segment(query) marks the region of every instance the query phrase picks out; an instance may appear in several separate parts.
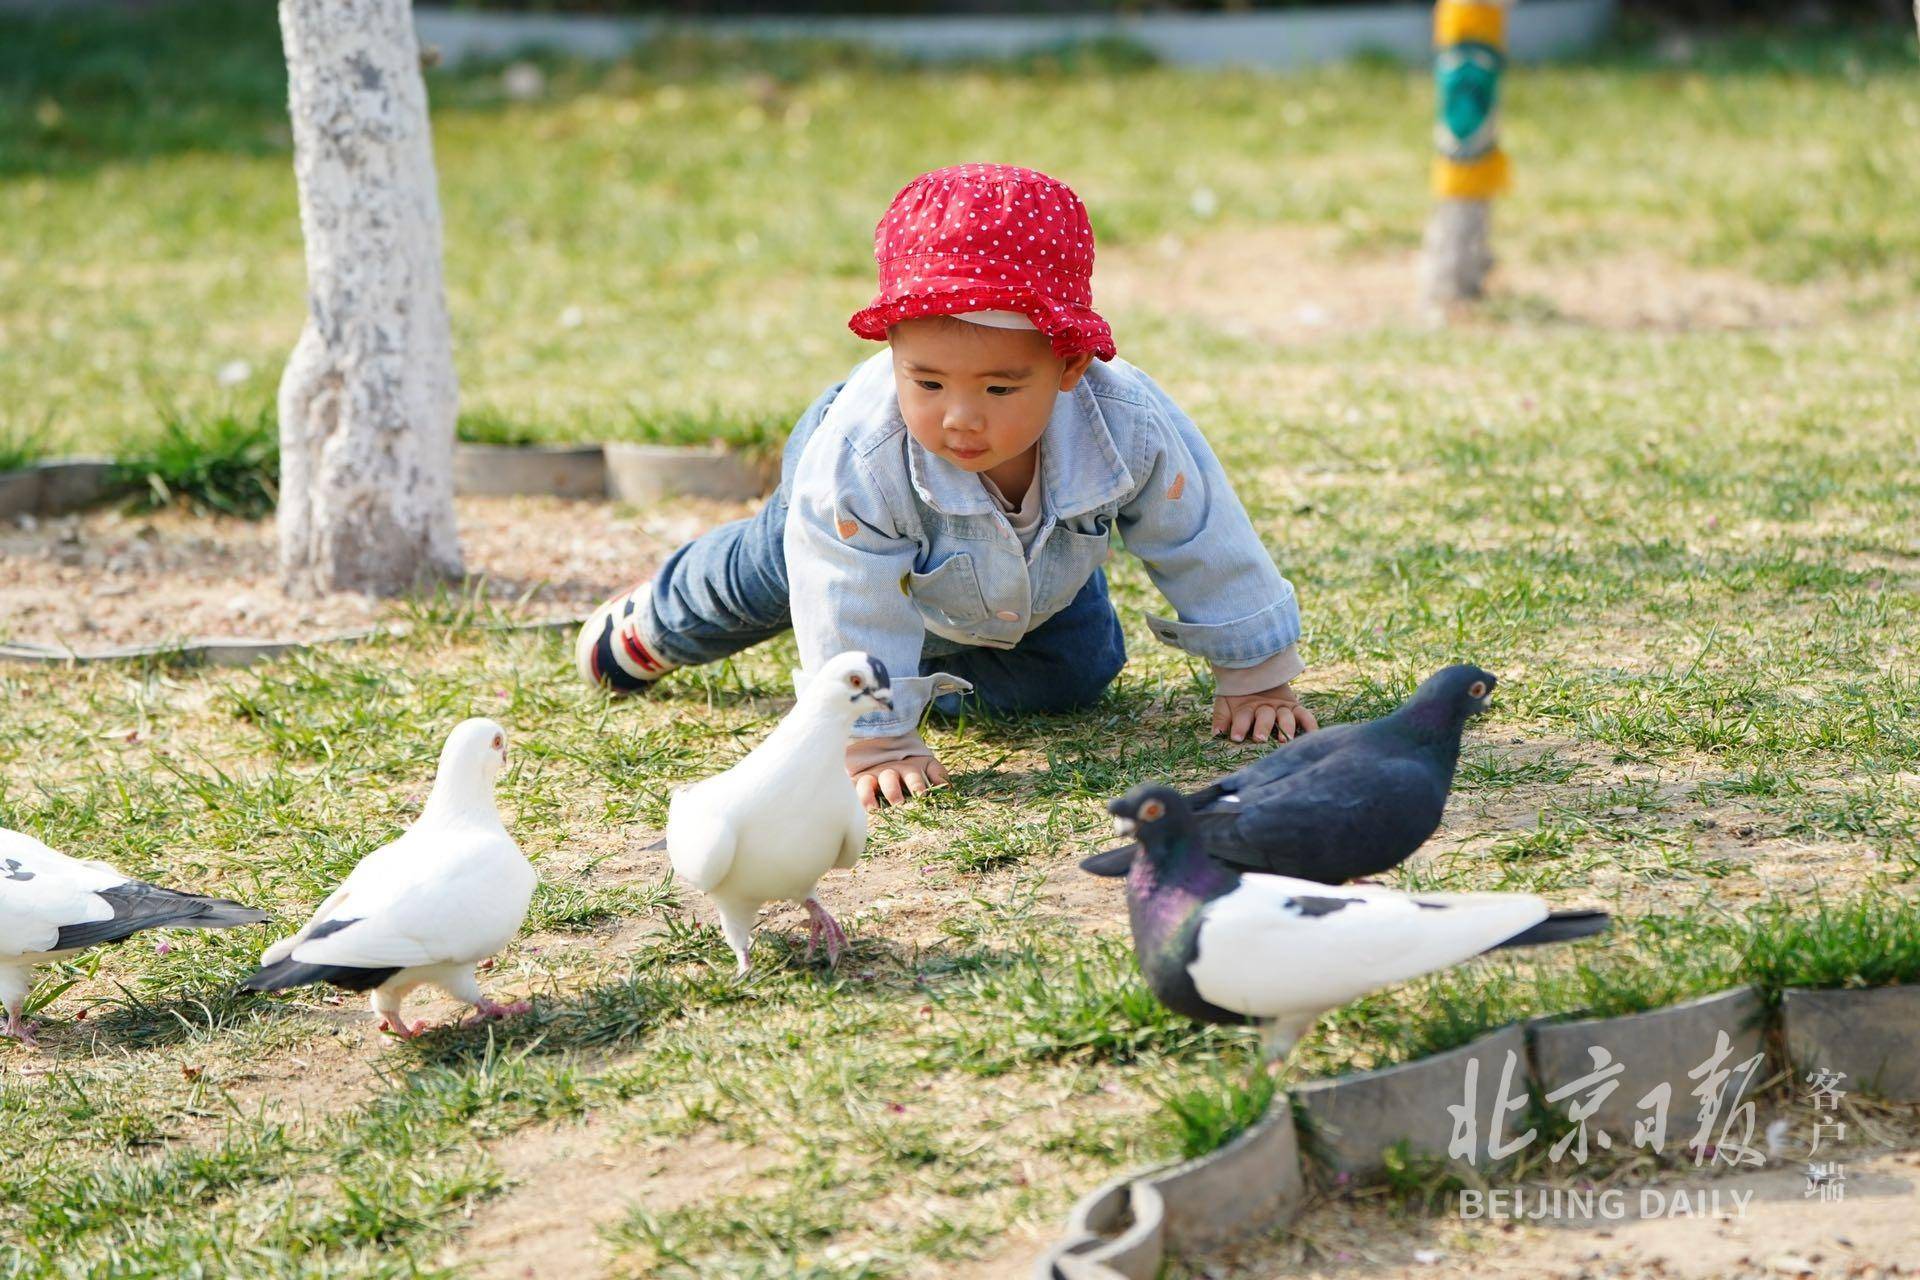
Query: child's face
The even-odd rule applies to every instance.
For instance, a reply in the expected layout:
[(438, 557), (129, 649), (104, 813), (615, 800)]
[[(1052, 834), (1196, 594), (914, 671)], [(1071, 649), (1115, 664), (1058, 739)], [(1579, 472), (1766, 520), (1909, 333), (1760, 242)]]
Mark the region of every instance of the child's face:
[(995, 329), (939, 316), (904, 321), (889, 328), (899, 405), (909, 433), (924, 448), (971, 473), (985, 473), (1030, 451), (1043, 434), (1058, 395), (1076, 386), (1092, 357), (1085, 353), (1064, 361), (1053, 354), (1049, 340), (1036, 331)]

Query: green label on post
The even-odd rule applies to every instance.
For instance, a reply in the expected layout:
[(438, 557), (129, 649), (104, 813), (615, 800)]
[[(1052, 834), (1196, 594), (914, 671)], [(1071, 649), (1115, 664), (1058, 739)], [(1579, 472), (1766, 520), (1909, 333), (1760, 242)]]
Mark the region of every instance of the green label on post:
[(1442, 51), (1436, 59), (1437, 96), (1435, 142), (1440, 154), (1455, 161), (1469, 161), (1493, 151), (1496, 140), (1495, 114), (1499, 79), (1504, 60), (1499, 50), (1482, 43), (1463, 43)]

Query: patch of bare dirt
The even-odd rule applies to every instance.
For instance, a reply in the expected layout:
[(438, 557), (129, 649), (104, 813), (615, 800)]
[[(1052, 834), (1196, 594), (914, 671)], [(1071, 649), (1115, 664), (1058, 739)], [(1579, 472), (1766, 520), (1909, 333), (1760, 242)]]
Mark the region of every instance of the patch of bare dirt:
[[(222, 1095), (222, 1107), (207, 1112), (204, 1123), (179, 1136), (192, 1146), (221, 1141), (231, 1111), (273, 1123), (295, 1125), (342, 1114), (366, 1102), (388, 1084), (395, 1064), (388, 1051), (396, 1042), (380, 1031), (364, 997), (350, 994), (321, 1008), (285, 1008), (282, 1015), (310, 1029), (293, 1045), (244, 1056), (226, 1053), (208, 1056), (204, 1070)], [(447, 1001), (435, 1021), (445, 1021), (458, 1011)], [(409, 1016), (420, 1016), (410, 1007)]]
[[(1102, 254), (1100, 269), (1103, 307), (1194, 319), (1242, 338), (1290, 342), (1424, 323), (1416, 303), (1417, 255), (1414, 250), (1362, 251), (1344, 245), (1339, 230), (1271, 227), (1217, 232), (1192, 238), (1171, 237)], [(1473, 323), (1570, 324), (1605, 329), (1674, 331), (1801, 327), (1836, 319), (1855, 295), (1852, 285), (1777, 285), (1733, 271), (1690, 266), (1649, 249), (1548, 261), (1502, 258), (1488, 284), (1494, 309)]]
[[(136, 515), (111, 508), (40, 521), (30, 519), (0, 528), (0, 639), (63, 646), (82, 653), (129, 644), (169, 643), (208, 637), (299, 640), (378, 625), (404, 613), (405, 605), (349, 594), (318, 600), (290, 599), (278, 585), (274, 523), (168, 512)], [(686, 500), (637, 512), (609, 503), (526, 497), (468, 497), (457, 502), (469, 597), (513, 621), (578, 615), (644, 575), (676, 546), (714, 525), (747, 513), (753, 505)]]
[(464, 1273), (499, 1280), (564, 1280), (602, 1274), (607, 1258), (600, 1231), (636, 1204), (656, 1214), (712, 1198), (748, 1194), (754, 1188), (761, 1163), (752, 1152), (705, 1133), (669, 1144), (624, 1141), (616, 1125), (599, 1115), (585, 1122), (525, 1129), (495, 1145), (490, 1154), (514, 1185), (507, 1193), (476, 1206), (472, 1223), (453, 1250)]

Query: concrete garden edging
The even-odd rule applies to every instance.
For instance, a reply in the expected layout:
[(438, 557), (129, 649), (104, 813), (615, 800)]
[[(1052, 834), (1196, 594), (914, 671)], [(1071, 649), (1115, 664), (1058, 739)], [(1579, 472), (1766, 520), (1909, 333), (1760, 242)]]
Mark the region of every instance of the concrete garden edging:
[(1445, 1159), (1455, 1125), (1449, 1107), (1463, 1102), (1470, 1079), (1475, 1099), (1474, 1116), (1491, 1116), (1496, 1110), (1503, 1079), (1510, 1074), (1512, 1086), (1524, 1092), (1529, 1081), (1526, 1035), (1517, 1023), (1459, 1047), (1410, 1062), (1303, 1084), (1294, 1090), (1296, 1119), (1305, 1127), (1304, 1144), (1315, 1161), (1340, 1174), (1367, 1175), (1383, 1172), (1386, 1152), (1404, 1142), (1411, 1154)]
[[(0, 642), (0, 663), (75, 666), (163, 659), (190, 666), (245, 667), (255, 663), (328, 645), (356, 643), (379, 637), (406, 635), (406, 627), (389, 624), (301, 640), (201, 637), (183, 641), (120, 646), (88, 652), (75, 651), (64, 646), (21, 642)], [(499, 633), (554, 631), (567, 636), (583, 625), (584, 617), (569, 617), (526, 622), (487, 624), (481, 630)]]
[(510, 446), (458, 442), (454, 454), (454, 480), (456, 494), (490, 496), (541, 495), (588, 499), (606, 498), (608, 491), (605, 452), (602, 445)]
[(769, 494), (778, 480), (778, 457), (756, 458), (715, 446), (706, 448), (610, 442), (605, 447), (606, 494), (616, 500), (634, 505), (676, 497), (696, 497), (726, 500), (747, 500)]
[[(1723, 1064), (1730, 1072), (1719, 1094), (1720, 1115), (1738, 1104), (1746, 1092), (1767, 1078), (1765, 1070), (1740, 1073), (1738, 1065), (1765, 1053), (1766, 1005), (1757, 987), (1741, 987), (1640, 1014), (1568, 1021), (1536, 1020), (1527, 1027), (1535, 1078), (1544, 1096), (1573, 1085), (1594, 1071), (1617, 1063), (1625, 1069), (1611, 1078), (1616, 1087), (1586, 1119), (1603, 1130), (1629, 1134), (1644, 1111), (1640, 1101), (1664, 1083), (1670, 1104), (1677, 1113), (1690, 1109), (1689, 1097), (1703, 1077), (1689, 1075), (1713, 1056), (1722, 1035), (1728, 1047)], [(1551, 1104), (1562, 1110), (1591, 1096), (1584, 1090)], [(1685, 1140), (1679, 1125), (1669, 1128), (1667, 1146)]]
[(1080, 1280), (1154, 1280), (1168, 1250), (1187, 1252), (1224, 1248), (1291, 1220), (1305, 1194), (1292, 1111), (1284, 1095), (1276, 1094), (1265, 1118), (1217, 1150), (1197, 1158), (1110, 1181), (1083, 1198), (1071, 1213), (1068, 1238), (1042, 1257), (1034, 1274), (1041, 1280), (1058, 1275)]
[[(922, 16), (765, 16), (687, 20), (667, 17), (481, 12), (461, 9), (415, 8), (416, 33), (448, 64), (542, 50), (591, 59), (619, 59), (641, 44), (670, 33), (735, 39), (835, 41), (932, 61), (974, 57), (1010, 57), (1088, 41), (1117, 39), (1135, 44), (1172, 66), (1238, 66), (1290, 70), (1379, 52), (1413, 63), (1432, 57), (1432, 5), (1404, 3), (1223, 13), (1168, 13), (1006, 14)], [(1528, 0), (1509, 14), (1509, 55), (1522, 62), (1579, 54), (1595, 46), (1612, 26), (1617, 0)]]
[[(778, 457), (743, 454), (718, 446), (677, 446), (616, 442), (569, 445), (494, 445), (458, 442), (454, 452), (455, 492), (464, 496), (543, 496), (595, 500), (609, 499), (636, 504), (684, 496), (743, 502), (768, 495), (778, 480)], [(86, 509), (116, 496), (114, 461), (104, 458), (78, 457), (49, 460), (0, 474), (0, 520), (54, 517)]]
[[(1718, 1114), (1725, 1116), (1747, 1091), (1770, 1078), (1772, 1020), (1762, 991), (1746, 985), (1634, 1015), (1512, 1025), (1464, 1046), (1406, 1064), (1296, 1085), (1290, 1095), (1277, 1092), (1264, 1120), (1224, 1147), (1190, 1161), (1114, 1178), (1083, 1197), (1070, 1212), (1067, 1233), (1037, 1261), (1034, 1280), (1144, 1280), (1157, 1274), (1168, 1253), (1211, 1250), (1286, 1226), (1302, 1205), (1301, 1154), (1335, 1172), (1378, 1171), (1381, 1152), (1405, 1142), (1412, 1151), (1445, 1156), (1448, 1143), (1442, 1131), (1466, 1096), (1467, 1062), (1478, 1062), (1473, 1116), (1487, 1118), (1495, 1110), (1507, 1053), (1519, 1050), (1512, 1086), (1532, 1085), (1543, 1096), (1594, 1071), (1591, 1048), (1599, 1044), (1623, 1070), (1618, 1087), (1586, 1121), (1619, 1134), (1640, 1114), (1639, 1100), (1661, 1083), (1669, 1084), (1674, 1116), (1694, 1112), (1695, 1069), (1727, 1042), (1719, 1064), (1733, 1074), (1723, 1087)], [(1841, 1086), (1897, 1101), (1920, 1101), (1920, 984), (1859, 989), (1787, 990), (1779, 1007), (1789, 1059), (1796, 1071), (1819, 1068), (1847, 1073)], [(1758, 1054), (1762, 1064), (1748, 1076), (1739, 1065)], [(1689, 1126), (1681, 1123), (1668, 1131), (1682, 1141)], [(1587, 1089), (1562, 1102), (1592, 1098)]]
[(1892, 1101), (1920, 1101), (1920, 986), (1906, 985), (1858, 989), (1786, 990), (1782, 1004), (1788, 1058), (1797, 1072), (1824, 1069), (1847, 1074), (1845, 1086)]
[(63, 514), (96, 504), (111, 495), (115, 465), (111, 459), (92, 457), (72, 457), (39, 462), (17, 470), (0, 472), (0, 519), (15, 519), (21, 516), (46, 517)]

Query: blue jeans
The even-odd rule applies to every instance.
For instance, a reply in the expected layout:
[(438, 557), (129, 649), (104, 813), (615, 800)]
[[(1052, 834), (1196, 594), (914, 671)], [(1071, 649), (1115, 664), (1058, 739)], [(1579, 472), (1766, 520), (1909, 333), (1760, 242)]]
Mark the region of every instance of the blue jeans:
[[(840, 389), (835, 385), (801, 416), (783, 452), (780, 487), (755, 515), (717, 527), (675, 551), (653, 577), (651, 599), (653, 623), (649, 638), (661, 657), (679, 665), (696, 665), (721, 659), (787, 631), (792, 625), (784, 540), (792, 473), (802, 451)], [(1067, 606), (1029, 633), (1014, 648), (1006, 650), (956, 644), (929, 633), (919, 674), (947, 671), (974, 684), (972, 696), (944, 695), (933, 704), (944, 714), (955, 715), (968, 705), (1002, 713), (1067, 711), (1093, 704), (1126, 663), (1122, 630), (1110, 602), (1104, 573), (1097, 570)]]

